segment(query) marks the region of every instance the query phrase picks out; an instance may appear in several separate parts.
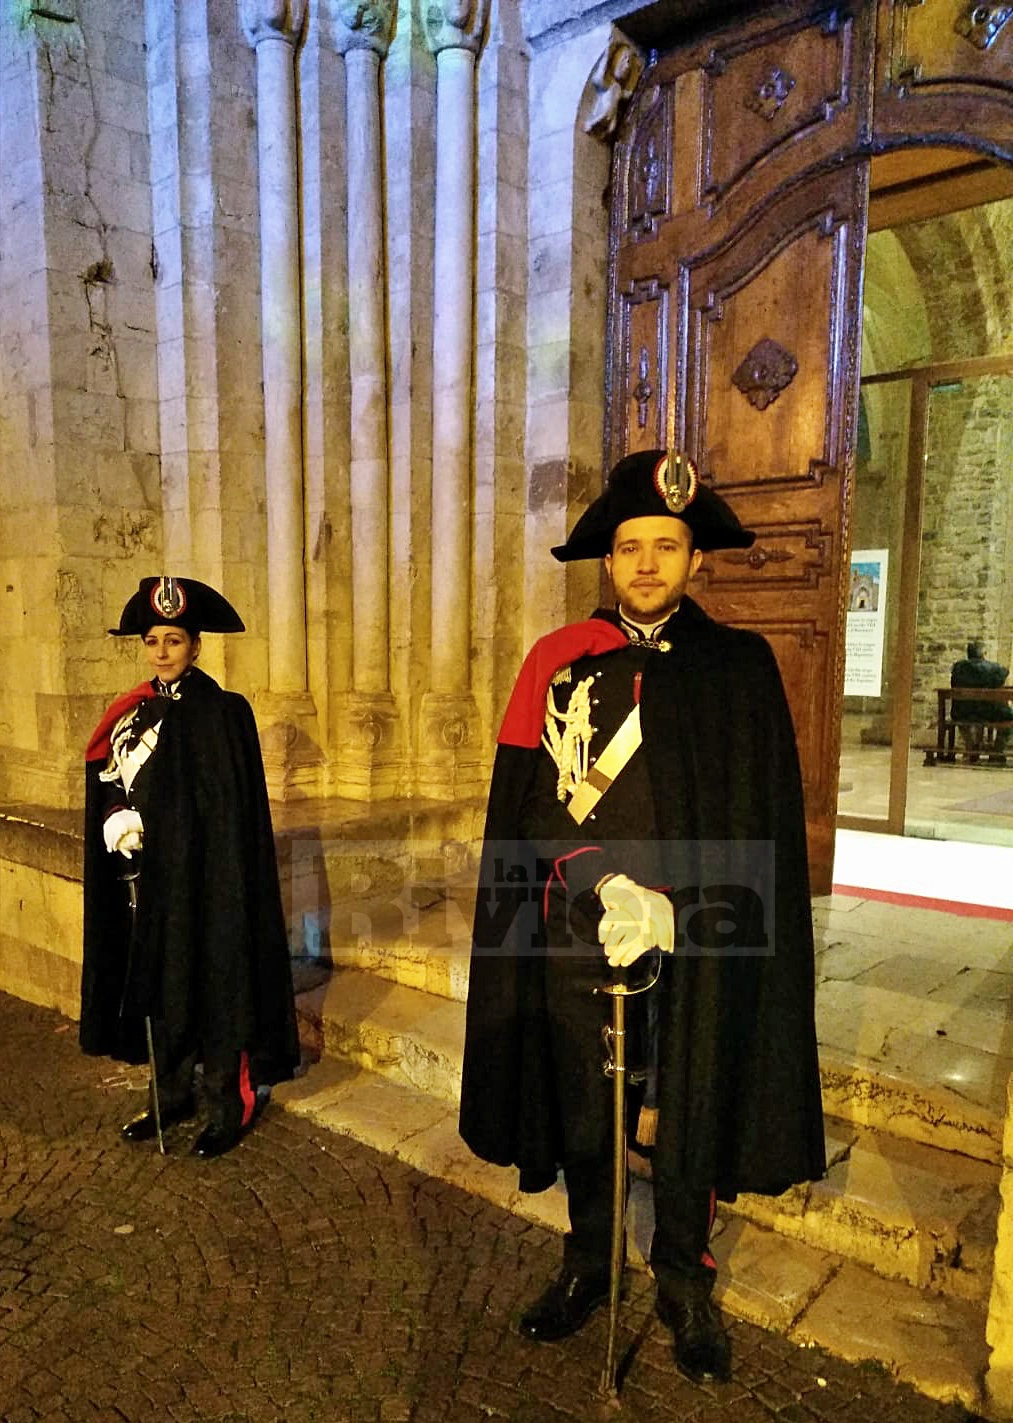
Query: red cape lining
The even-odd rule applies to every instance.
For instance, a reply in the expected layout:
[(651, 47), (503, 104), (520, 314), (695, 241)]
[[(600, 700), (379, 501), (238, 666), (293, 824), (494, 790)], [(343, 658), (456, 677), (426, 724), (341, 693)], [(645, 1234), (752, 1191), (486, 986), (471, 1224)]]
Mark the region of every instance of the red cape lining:
[(85, 754), (86, 761), (105, 760), (109, 754), (111, 732), (120, 718), (135, 705), (154, 696), (155, 691), (150, 681), (145, 681), (116, 698), (106, 711), (91, 736)]
[(621, 648), (628, 643), (628, 637), (619, 627), (601, 618), (592, 618), (579, 623), (565, 626), (539, 639), (530, 650), (521, 668), (507, 707), (498, 736), (498, 744), (534, 748), (539, 745), (544, 727), (547, 690), (556, 672), (581, 656), (598, 655)]

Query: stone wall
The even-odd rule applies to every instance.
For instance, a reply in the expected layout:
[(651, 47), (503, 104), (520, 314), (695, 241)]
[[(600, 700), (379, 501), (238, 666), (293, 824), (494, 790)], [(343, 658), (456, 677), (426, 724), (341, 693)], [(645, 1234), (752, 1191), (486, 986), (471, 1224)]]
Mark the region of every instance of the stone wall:
[[(968, 639), (983, 639), (989, 656), (1009, 666), (1013, 660), (1013, 611), (1007, 586), (1013, 554), (1013, 470), (1010, 423), (1013, 412), (1013, 376), (975, 377), (935, 388), (930, 396), (913, 719), (914, 730), (935, 726), (935, 686), (948, 684), (951, 662), (963, 656)], [(925, 223), (913, 224), (898, 233), (921, 284), (931, 334), (933, 362), (1013, 353), (1013, 295), (1010, 290), (1007, 254), (1013, 241), (1013, 199)]]
[(83, 903), (81, 889), (81, 827), (74, 811), (47, 811), (45, 819), (0, 812), (0, 990), (57, 1010), (75, 1018), (79, 1015), (83, 925)]
[(0, 653), (8, 670), (0, 691), (0, 797), (66, 805), (76, 796), (80, 748), (106, 689), (133, 680), (132, 660), (102, 632), (133, 581), (133, 567), (159, 562), (162, 554), (155, 363), (154, 283), (143, 11), (138, 5), (86, 5), (82, 20), (43, 19), (29, 6), (4, 6), (0, 18), (0, 356)]
[[(414, 0), (375, 0), (365, 17), (391, 16), (390, 49), (380, 46), (377, 124), (384, 206), (374, 265), (381, 294), (378, 457), (387, 461), (384, 527), (389, 654), (364, 615), (376, 559), (353, 529), (355, 437), (364, 390), (350, 361), (349, 238), (361, 213), (349, 215), (348, 24), (326, 0), (206, 0), (66, 0), (3, 7), (0, 20), (0, 502), (0, 653), (18, 673), (0, 685), (0, 801), (66, 807), (80, 802), (79, 751), (102, 705), (140, 674), (136, 648), (105, 636), (140, 577), (164, 569), (219, 585), (241, 610), (249, 630), (243, 637), (205, 640), (206, 670), (254, 698), (277, 794), (447, 795), (482, 792), (505, 699), (526, 645), (559, 620), (583, 615), (598, 593), (594, 568), (559, 568), (548, 553), (600, 487), (609, 144), (585, 133), (580, 120), (594, 69), (616, 35), (600, 2), (527, 9), (515, 0), (469, 6), (470, 25), (482, 19), (474, 77), (474, 250), (467, 558), (448, 557), (432, 498), (446, 474), (433, 455), (434, 394), (444, 355), (434, 350), (438, 68), (431, 11)], [(302, 418), (291, 469), (272, 468), (265, 352), (288, 339), (270, 293), (285, 275), (268, 265), (259, 139), (266, 90), (258, 60), (263, 33), (286, 44), (297, 103), (298, 151), (298, 351), (287, 379), (300, 382)], [(463, 701), (449, 705), (432, 671), (449, 628), (432, 622), (439, 606), (465, 618)], [(304, 572), (305, 652), (288, 647), (276, 589)], [(279, 485), (301, 480), (302, 528), (271, 545)], [(307, 670), (301, 681), (275, 675), (281, 661)]]
[(915, 667), (913, 732), (934, 728), (936, 720), (935, 687), (948, 685), (951, 664), (964, 655), (968, 640), (982, 641), (988, 657), (1010, 666), (1012, 629), (1005, 604), (1005, 586), (1013, 558), (1009, 535), (1013, 485), (1013, 376), (992, 376), (936, 389), (930, 400), (929, 439), (926, 453), (921, 570)]

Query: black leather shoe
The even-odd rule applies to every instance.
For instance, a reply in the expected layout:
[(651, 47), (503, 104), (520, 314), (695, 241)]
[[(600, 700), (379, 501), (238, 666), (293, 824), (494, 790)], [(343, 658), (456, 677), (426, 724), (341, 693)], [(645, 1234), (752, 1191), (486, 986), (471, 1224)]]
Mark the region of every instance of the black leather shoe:
[(565, 1338), (579, 1330), (594, 1311), (609, 1300), (609, 1278), (607, 1274), (582, 1275), (565, 1269), (519, 1321), (519, 1332), (527, 1338), (538, 1341), (550, 1341)]
[(203, 1159), (213, 1159), (221, 1156), (234, 1148), (240, 1141), (244, 1133), (242, 1127), (229, 1126), (218, 1122), (212, 1122), (206, 1126), (197, 1138), (192, 1149), (192, 1154)]
[(731, 1346), (719, 1312), (710, 1298), (708, 1289), (687, 1293), (680, 1298), (658, 1296), (657, 1312), (660, 1319), (674, 1331), (674, 1359), (680, 1371), (694, 1383), (730, 1381), (731, 1375)]
[[(121, 1128), (121, 1134), (127, 1141), (138, 1142), (152, 1140), (157, 1137), (157, 1126), (154, 1112), (149, 1108), (132, 1119)], [(191, 1098), (174, 1108), (161, 1111), (161, 1125), (163, 1132), (179, 1122), (190, 1119), (195, 1115), (196, 1108), (195, 1101)]]

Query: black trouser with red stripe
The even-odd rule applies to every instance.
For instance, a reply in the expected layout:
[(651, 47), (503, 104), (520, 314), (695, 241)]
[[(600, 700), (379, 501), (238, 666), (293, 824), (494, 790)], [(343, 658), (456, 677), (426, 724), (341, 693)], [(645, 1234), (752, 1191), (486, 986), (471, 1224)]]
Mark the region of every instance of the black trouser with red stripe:
[(173, 1112), (186, 1107), (193, 1095), (195, 1069), (198, 1062), (203, 1062), (204, 1093), (208, 1109), (209, 1122), (230, 1130), (239, 1130), (252, 1119), (255, 1103), (255, 1086), (250, 1082), (248, 1055), (244, 1052), (227, 1051), (221, 1052), (205, 1051), (172, 1043), (163, 1024), (156, 1020), (152, 1023), (159, 1105), (161, 1113)]
[[(612, 1212), (613, 1114), (612, 1081), (605, 1075), (602, 1030), (611, 1016), (610, 998), (594, 992), (609, 972), (602, 953), (550, 950), (546, 960), (546, 997), (550, 1024), (555, 1096), (563, 1140), (563, 1166), (571, 1228), (564, 1241), (564, 1268), (580, 1273), (605, 1274), (609, 1273)], [(656, 1156), (652, 1162), (656, 1224), (650, 1260), (661, 1295), (677, 1295), (685, 1289), (710, 1288), (716, 1268), (708, 1249), (714, 1214), (714, 1192), (690, 1188), (667, 1174)], [(628, 1061), (635, 1065), (640, 1051), (638, 1033), (641, 999), (627, 1000)], [(628, 1139), (632, 1141), (643, 1089), (633, 1084), (628, 1088)]]

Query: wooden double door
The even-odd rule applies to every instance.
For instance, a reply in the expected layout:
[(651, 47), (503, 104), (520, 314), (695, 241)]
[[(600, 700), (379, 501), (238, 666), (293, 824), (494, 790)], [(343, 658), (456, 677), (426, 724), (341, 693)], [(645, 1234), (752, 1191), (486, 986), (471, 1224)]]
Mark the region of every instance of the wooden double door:
[(776, 651), (795, 721), (804, 776), (814, 892), (828, 892), (832, 874), (844, 653), (843, 627), (860, 360), (862, 282), (871, 158), (909, 144), (958, 146), (1003, 162), (1013, 162), (1013, 7), (960, 0), (872, 0), (836, 5), (790, 0), (692, 42), (676, 43), (648, 65), (617, 135), (611, 186), (609, 347), (606, 371), (606, 465), (630, 451), (661, 446), (688, 449), (702, 473), (759, 535), (752, 550), (708, 553), (693, 593), (716, 618), (763, 632)]

